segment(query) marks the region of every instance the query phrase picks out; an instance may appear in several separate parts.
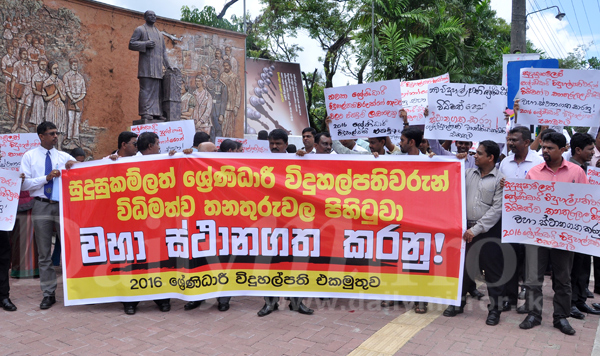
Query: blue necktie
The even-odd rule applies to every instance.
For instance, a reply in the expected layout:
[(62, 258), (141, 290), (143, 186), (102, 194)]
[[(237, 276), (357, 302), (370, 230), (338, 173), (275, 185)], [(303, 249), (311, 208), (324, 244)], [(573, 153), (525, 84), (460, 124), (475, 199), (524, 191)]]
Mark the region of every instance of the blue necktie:
[[(53, 179), (52, 179), (44, 185), (44, 194), (48, 197), (46, 198), (50, 199), (52, 195), (53, 182)], [(48, 151), (46, 155), (45, 166), (45, 174), (48, 175), (52, 170), (52, 162), (50, 156), (50, 151)]]

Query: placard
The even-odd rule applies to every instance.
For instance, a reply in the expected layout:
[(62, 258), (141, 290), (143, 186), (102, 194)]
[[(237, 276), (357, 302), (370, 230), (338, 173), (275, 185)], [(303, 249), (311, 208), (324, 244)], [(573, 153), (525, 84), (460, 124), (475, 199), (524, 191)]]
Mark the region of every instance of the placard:
[(428, 105), (428, 84), (445, 83), (450, 83), (449, 73), (447, 73), (437, 77), (419, 80), (407, 81), (401, 81), (402, 102), (402, 106), (407, 112), (410, 125), (424, 125), (426, 122), (424, 114), (423, 115), (425, 109)]
[(179, 121), (173, 121), (162, 123), (156, 123), (137, 125), (131, 127), (131, 131), (139, 135), (144, 132), (154, 132), (159, 136), (160, 144), (160, 153), (167, 153), (173, 150), (180, 152), (184, 149), (191, 148), (193, 145), (193, 140), (195, 133), (194, 120), (181, 120)]
[(600, 186), (585, 184), (529, 180), (525, 179), (507, 179), (504, 187), (503, 198), (502, 229), (502, 243), (522, 243), (577, 252), (600, 257)]
[(520, 103), (520, 110), (518, 116), (519, 123), (526, 124), (552, 125), (585, 127), (598, 126), (600, 119), (600, 91), (599, 87), (600, 79), (600, 71), (594, 70), (582, 70), (523, 68), (521, 70), (519, 95)]
[(589, 182), (589, 184), (594, 185), (600, 185), (600, 168), (591, 166), (588, 166), (587, 171), (587, 175)]
[(499, 143), (506, 142), (506, 122), (504, 118), (504, 105), (506, 101), (506, 87), (493, 85), (467, 84), (431, 84), (429, 88), (429, 112), (424, 137), (431, 139), (440, 139), (464, 141), (475, 141), (492, 140)]
[(356, 138), (375, 137), (394, 135), (400, 135), (404, 127), (403, 120), (399, 118), (399, 111), (402, 107), (402, 99), (399, 79), (386, 81), (325, 89), (325, 100), (327, 111), (332, 120), (329, 130), (333, 140)]
[(19, 134), (8, 134), (0, 135), (0, 149), (2, 153), (2, 156), (0, 160), (0, 168), (15, 171), (19, 171), (23, 155), (29, 150), (39, 146), (40, 144), (39, 136), (35, 133), (23, 133)]
[(222, 141), (226, 139), (230, 139), (242, 143), (243, 153), (270, 153), (269, 141), (265, 140), (251, 139), (246, 139), (222, 137), (217, 137), (215, 143), (218, 150)]
[(0, 169), (0, 230), (5, 231), (12, 231), (15, 223), (22, 179), (21, 180), (19, 171)]

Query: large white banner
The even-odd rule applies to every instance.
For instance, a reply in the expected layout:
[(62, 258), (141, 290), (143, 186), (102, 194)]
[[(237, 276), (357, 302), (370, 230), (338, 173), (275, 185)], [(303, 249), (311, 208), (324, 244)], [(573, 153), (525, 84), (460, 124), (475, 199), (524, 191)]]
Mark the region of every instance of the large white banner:
[(244, 139), (237, 138), (225, 137), (217, 137), (215, 143), (218, 150), (222, 142), (226, 139), (228, 139), (242, 143), (243, 153), (270, 153), (269, 141), (265, 140), (251, 139), (242, 138)]
[(12, 231), (15, 223), (20, 192), (21, 184), (21, 180), (19, 177), (20, 173), (17, 171), (4, 169), (0, 169), (0, 231)]
[(599, 88), (600, 78), (600, 71), (594, 70), (541, 69), (536, 68), (521, 68), (520, 87), (517, 96), (520, 100), (520, 111), (518, 115), (518, 123), (523, 124), (555, 125), (566, 126), (598, 126), (600, 119), (600, 92)]
[(8, 134), (0, 135), (0, 149), (2, 153), (2, 156), (0, 160), (0, 168), (7, 169), (15, 171), (19, 171), (22, 158), (25, 152), (40, 145), (40, 141), (38, 135), (35, 133), (25, 133), (23, 134)]
[(428, 100), (429, 106), (429, 115), (426, 120), (424, 137), (431, 139), (441, 139), (465, 141), (475, 141), (492, 140), (498, 142), (506, 142), (506, 124), (503, 112), (505, 107), (507, 90), (505, 86), (470, 84), (431, 84), (429, 88)]
[(399, 117), (399, 111), (402, 107), (402, 99), (399, 79), (380, 82), (324, 89), (327, 112), (332, 120), (329, 130), (333, 139), (376, 137), (392, 135), (400, 135), (403, 129), (403, 121)]
[(518, 179), (506, 179), (503, 195), (502, 231), (502, 243), (523, 243), (577, 252), (590, 255), (600, 256), (600, 187), (595, 185)]
[(131, 127), (131, 131), (139, 135), (144, 132), (154, 132), (159, 136), (160, 142), (160, 153), (167, 153), (172, 150), (180, 152), (184, 149), (193, 147), (193, 140), (195, 133), (194, 120), (181, 120), (179, 121), (173, 121), (162, 123), (156, 123), (137, 125)]
[(422, 125), (426, 124), (424, 113), (425, 108), (428, 106), (428, 85), (439, 83), (450, 83), (449, 74), (447, 73), (437, 77), (419, 80), (409, 81), (401, 81), (402, 102), (402, 106), (407, 112), (408, 116), (408, 120), (411, 125)]

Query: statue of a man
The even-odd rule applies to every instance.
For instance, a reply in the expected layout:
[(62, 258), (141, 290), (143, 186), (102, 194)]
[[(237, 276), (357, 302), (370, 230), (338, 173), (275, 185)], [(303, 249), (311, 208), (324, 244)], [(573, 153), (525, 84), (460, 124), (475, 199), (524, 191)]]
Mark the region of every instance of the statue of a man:
[(168, 69), (172, 69), (166, 54), (166, 47), (161, 32), (153, 25), (156, 21), (156, 14), (149, 10), (144, 13), (146, 23), (136, 28), (130, 40), (129, 45), (130, 50), (139, 52), (138, 77), (140, 85), (139, 100), (139, 114), (143, 120), (153, 119), (161, 119), (162, 115), (162, 111), (160, 99), (161, 87), (161, 81), (163, 77), (163, 65)]

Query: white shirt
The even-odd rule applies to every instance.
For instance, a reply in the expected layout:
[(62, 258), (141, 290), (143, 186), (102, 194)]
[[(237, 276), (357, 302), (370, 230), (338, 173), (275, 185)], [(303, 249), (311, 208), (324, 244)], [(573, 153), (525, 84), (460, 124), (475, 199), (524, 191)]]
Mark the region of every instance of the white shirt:
[(44, 185), (47, 183), (45, 169), (46, 156), (47, 152), (50, 152), (50, 156), (52, 163), (52, 169), (59, 169), (64, 168), (66, 162), (71, 160), (75, 162), (75, 158), (66, 153), (53, 148), (49, 151), (44, 148), (39, 146), (26, 152), (23, 157), (20, 170), (26, 177), (22, 185), (21, 190), (25, 191), (29, 191), (31, 196), (38, 197), (47, 198), (44, 193)]
[(316, 149), (317, 148), (313, 147), (310, 152), (306, 152), (306, 149), (305, 147), (300, 148), (305, 151), (307, 155), (308, 154), (316, 154)]
[(499, 171), (507, 178), (515, 178), (524, 179), (528, 171), (533, 167), (537, 165), (545, 162), (543, 158), (534, 151), (529, 149), (528, 153), (524, 161), (518, 163), (514, 160), (516, 155), (512, 154), (508, 156), (500, 163)]

